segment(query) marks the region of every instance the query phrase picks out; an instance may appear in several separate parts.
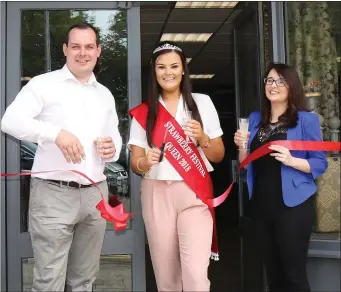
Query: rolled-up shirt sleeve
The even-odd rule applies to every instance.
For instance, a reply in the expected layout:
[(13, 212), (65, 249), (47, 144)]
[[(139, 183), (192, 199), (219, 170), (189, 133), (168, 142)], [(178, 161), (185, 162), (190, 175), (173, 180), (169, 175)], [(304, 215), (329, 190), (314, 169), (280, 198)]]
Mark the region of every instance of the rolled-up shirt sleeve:
[(61, 129), (60, 127), (47, 122), (36, 119), (43, 109), (43, 101), (37, 89), (38, 85), (33, 78), (27, 85), (23, 87), (14, 100), (7, 108), (1, 122), (1, 130), (6, 133), (18, 139), (33, 142), (40, 144), (47, 142), (55, 142), (57, 136)]
[(119, 131), (119, 121), (116, 109), (115, 102), (113, 102), (113, 104), (109, 119), (108, 126), (107, 124), (109, 135), (112, 139), (115, 146), (115, 152), (114, 157), (109, 161), (117, 161), (119, 158), (121, 152), (122, 146), (122, 138)]
[(146, 136), (146, 132), (143, 128), (137, 121), (134, 117), (131, 122), (130, 132), (130, 136), (129, 140), (128, 145), (129, 150), (131, 150), (131, 145), (139, 146), (139, 147), (143, 148), (147, 148), (148, 145)]
[(209, 136), (210, 139), (214, 139), (219, 137), (223, 135), (223, 131), (222, 131), (217, 111), (210, 97), (206, 97), (208, 98), (205, 101), (205, 109), (203, 112), (204, 116), (205, 114), (205, 119), (203, 119), (204, 127), (203, 131), (204, 130), (205, 134)]

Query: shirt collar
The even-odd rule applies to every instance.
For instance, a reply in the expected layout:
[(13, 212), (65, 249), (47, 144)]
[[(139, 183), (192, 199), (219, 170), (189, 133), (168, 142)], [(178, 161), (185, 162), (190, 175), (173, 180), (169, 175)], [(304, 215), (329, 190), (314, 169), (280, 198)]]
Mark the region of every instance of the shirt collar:
[[(61, 70), (62, 81), (69, 80), (73, 80), (79, 83), (80, 83), (77, 79), (71, 72), (68, 68), (66, 64), (65, 64)], [(84, 84), (91, 84), (96, 85), (97, 81), (95, 76), (92, 72), (92, 74), (87, 83)]]
[[(158, 99), (161, 104), (165, 107), (166, 107), (163, 99), (161, 95), (159, 95), (159, 99)], [(182, 105), (183, 103), (183, 98), (181, 93), (179, 100), (179, 105)]]
[[(182, 94), (180, 96), (178, 105), (175, 118), (177, 121), (181, 121), (181, 120), (186, 113), (187, 109), (186, 105), (184, 105), (183, 97)], [(167, 109), (163, 99), (160, 94), (159, 96), (159, 102)]]

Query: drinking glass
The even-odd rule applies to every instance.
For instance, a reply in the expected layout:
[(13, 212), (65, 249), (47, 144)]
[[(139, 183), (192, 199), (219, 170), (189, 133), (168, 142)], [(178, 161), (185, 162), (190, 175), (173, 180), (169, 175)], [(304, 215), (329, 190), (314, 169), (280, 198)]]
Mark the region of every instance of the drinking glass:
[(248, 147), (247, 138), (249, 125), (249, 121), (248, 118), (239, 118), (238, 121), (239, 126), (239, 130), (243, 133), (243, 136), (245, 140), (242, 142), (241, 149), (247, 149)]
[(100, 156), (100, 150), (102, 146), (103, 140), (103, 138), (99, 137), (97, 137), (96, 141), (97, 152), (99, 159), (101, 165), (105, 165), (105, 159)]
[[(184, 115), (182, 118), (182, 125), (181, 125), (185, 132), (187, 129), (187, 124), (192, 118), (192, 112), (190, 111), (186, 111), (185, 117)], [(192, 143), (192, 141), (188, 135), (186, 135), (186, 142), (188, 143)]]

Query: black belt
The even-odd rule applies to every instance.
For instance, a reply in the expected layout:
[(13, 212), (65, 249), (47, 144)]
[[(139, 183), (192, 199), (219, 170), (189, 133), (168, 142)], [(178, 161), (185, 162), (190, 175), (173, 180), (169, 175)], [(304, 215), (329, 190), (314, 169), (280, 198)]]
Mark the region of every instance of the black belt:
[(46, 181), (52, 182), (57, 185), (62, 185), (73, 188), (85, 188), (92, 187), (92, 184), (84, 185), (78, 183), (73, 181), (70, 182), (57, 180), (51, 180), (47, 179)]

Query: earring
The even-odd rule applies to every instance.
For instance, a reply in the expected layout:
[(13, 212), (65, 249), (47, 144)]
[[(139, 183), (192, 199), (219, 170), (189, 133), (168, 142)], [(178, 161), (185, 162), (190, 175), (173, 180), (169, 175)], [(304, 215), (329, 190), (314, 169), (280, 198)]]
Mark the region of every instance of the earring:
[(184, 75), (184, 72), (181, 74)]

